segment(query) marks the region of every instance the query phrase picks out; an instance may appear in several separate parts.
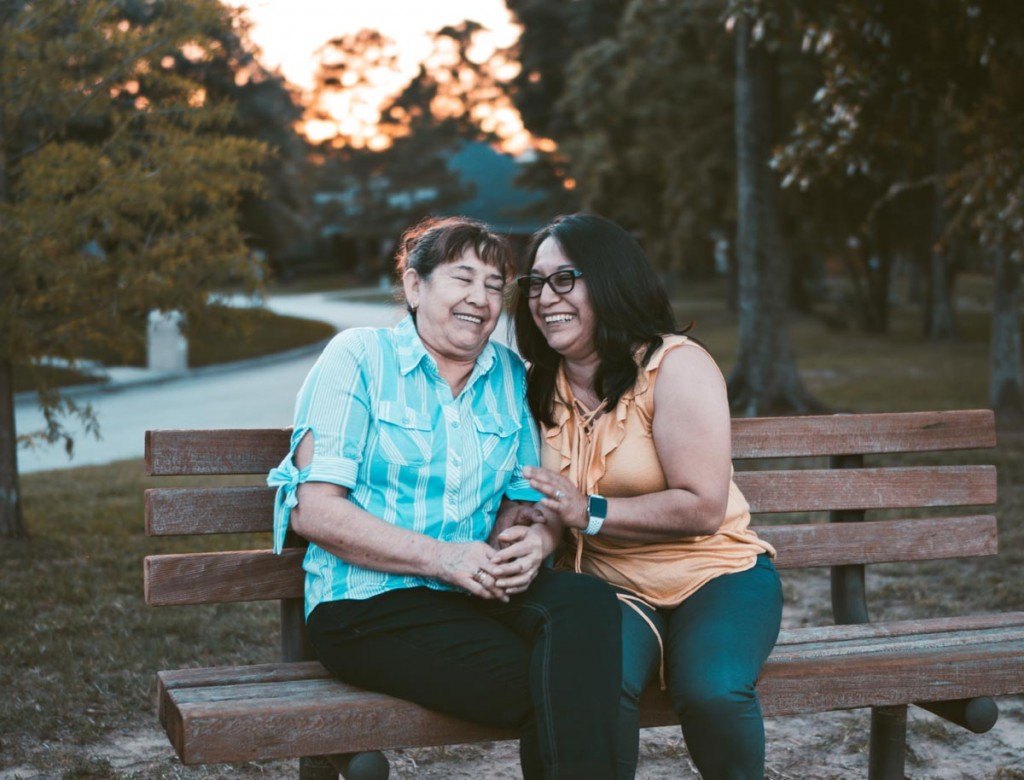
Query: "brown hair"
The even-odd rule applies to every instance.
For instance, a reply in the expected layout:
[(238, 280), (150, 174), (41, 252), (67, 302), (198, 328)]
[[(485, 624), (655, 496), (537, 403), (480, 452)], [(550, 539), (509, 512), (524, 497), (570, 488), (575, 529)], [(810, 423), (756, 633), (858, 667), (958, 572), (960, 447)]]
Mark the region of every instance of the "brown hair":
[(483, 263), (495, 267), (506, 280), (513, 266), (513, 254), (507, 239), (491, 230), (489, 226), (479, 221), (464, 217), (428, 217), (406, 231), (400, 240), (395, 259), (396, 273), (401, 276), (409, 269), (414, 269), (422, 279), (428, 279), (438, 266), (458, 259), (468, 249), (473, 249)]

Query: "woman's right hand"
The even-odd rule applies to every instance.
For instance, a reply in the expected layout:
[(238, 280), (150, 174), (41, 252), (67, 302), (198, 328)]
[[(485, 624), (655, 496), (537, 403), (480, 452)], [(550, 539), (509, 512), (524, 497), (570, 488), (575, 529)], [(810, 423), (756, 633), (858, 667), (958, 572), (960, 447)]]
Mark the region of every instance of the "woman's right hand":
[(457, 543), (439, 542), (434, 578), (463, 589), (476, 596), (487, 599), (496, 599), (506, 602), (510, 599), (505, 591), (496, 585), (497, 566), (492, 559), (498, 553), (495, 549), (483, 542)]

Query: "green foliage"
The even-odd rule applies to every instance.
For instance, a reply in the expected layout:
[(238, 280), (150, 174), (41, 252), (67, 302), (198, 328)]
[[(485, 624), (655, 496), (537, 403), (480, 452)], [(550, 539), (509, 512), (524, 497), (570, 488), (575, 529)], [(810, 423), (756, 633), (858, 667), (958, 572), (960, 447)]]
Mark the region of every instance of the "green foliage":
[[(243, 192), (258, 190), (262, 182), (257, 170), (267, 151), (264, 144), (228, 133), (234, 115), (232, 105), (211, 99), (202, 85), (174, 67), (180, 54), (202, 61), (221, 46), (213, 33), (231, 25), (231, 15), (214, 0), (123, 2), (43, 0), (5, 4), (0, 12), (0, 286), (0, 360), (36, 363), (45, 356), (77, 360), (85, 343), (100, 343), (115, 353), (131, 349), (133, 336), (125, 324), (143, 317), (150, 309), (181, 310), (192, 323), (205, 317), (209, 294), (230, 282), (251, 290), (258, 280), (238, 226), (238, 208)], [(57, 410), (62, 402), (47, 388), (45, 373), (33, 377), (47, 411)], [(63, 436), (59, 420), (52, 416), (45, 435), (52, 441)]]
[(986, 247), (1006, 247), (1018, 253), (1024, 244), (1024, 158), (1019, 149), (1024, 128), (1024, 22), (1017, 4), (997, 1), (945, 0), (937, 5), (923, 0), (888, 4), (850, 0), (834, 4), (800, 3), (798, 18), (805, 48), (814, 51), (822, 62), (822, 85), (776, 158), (788, 181), (806, 187), (836, 187), (868, 180), (876, 194), (863, 219), (872, 220), (879, 209), (914, 188), (938, 188), (949, 216), (943, 240), (966, 234)]
[(646, 0), (634, 0), (627, 5), (615, 35), (579, 51), (568, 64), (565, 91), (556, 109), (574, 129), (562, 146), (584, 207), (610, 216), (640, 233), (655, 264), (665, 270), (688, 272), (690, 276), (708, 275), (711, 270), (713, 233), (731, 233), (735, 218), (735, 172), (732, 101), (732, 43), (721, 27), (722, 1), (696, 0), (668, 4)]

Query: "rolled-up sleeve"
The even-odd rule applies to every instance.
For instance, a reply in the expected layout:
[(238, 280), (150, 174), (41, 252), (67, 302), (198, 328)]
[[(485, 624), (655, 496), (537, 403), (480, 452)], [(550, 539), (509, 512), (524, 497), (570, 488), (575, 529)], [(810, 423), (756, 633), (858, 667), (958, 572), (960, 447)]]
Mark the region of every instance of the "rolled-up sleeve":
[[(298, 394), (295, 407), (294, 424), (289, 453), (279, 466), (269, 472), (266, 484), (276, 488), (273, 539), (275, 552), (281, 553), (289, 525), (291, 510), (298, 504), (297, 489), (303, 482), (326, 482), (352, 489), (355, 485), (365, 447), (370, 418), (368, 389), (364, 370), (365, 348), (358, 331), (343, 332), (332, 340), (310, 371)], [(306, 468), (300, 469), (295, 465), (294, 456), (299, 444), (308, 433), (313, 436), (313, 458)]]
[(517, 385), (521, 392), (521, 407), (519, 437), (516, 463), (504, 496), (510, 500), (536, 502), (542, 499), (543, 495), (531, 487), (529, 481), (523, 474), (523, 467), (528, 466), (540, 466), (539, 448), (540, 444), (537, 426), (526, 400), (526, 385), (525, 372), (521, 372)]

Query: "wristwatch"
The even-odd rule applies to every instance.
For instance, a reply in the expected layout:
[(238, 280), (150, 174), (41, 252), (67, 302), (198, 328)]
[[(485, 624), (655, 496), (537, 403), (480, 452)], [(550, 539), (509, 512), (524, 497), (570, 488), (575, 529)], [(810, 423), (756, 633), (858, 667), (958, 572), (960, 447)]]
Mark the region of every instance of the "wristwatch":
[(592, 536), (598, 534), (607, 515), (608, 503), (606, 498), (597, 494), (589, 494), (587, 497), (587, 508), (589, 519), (587, 527), (583, 531), (584, 534)]

